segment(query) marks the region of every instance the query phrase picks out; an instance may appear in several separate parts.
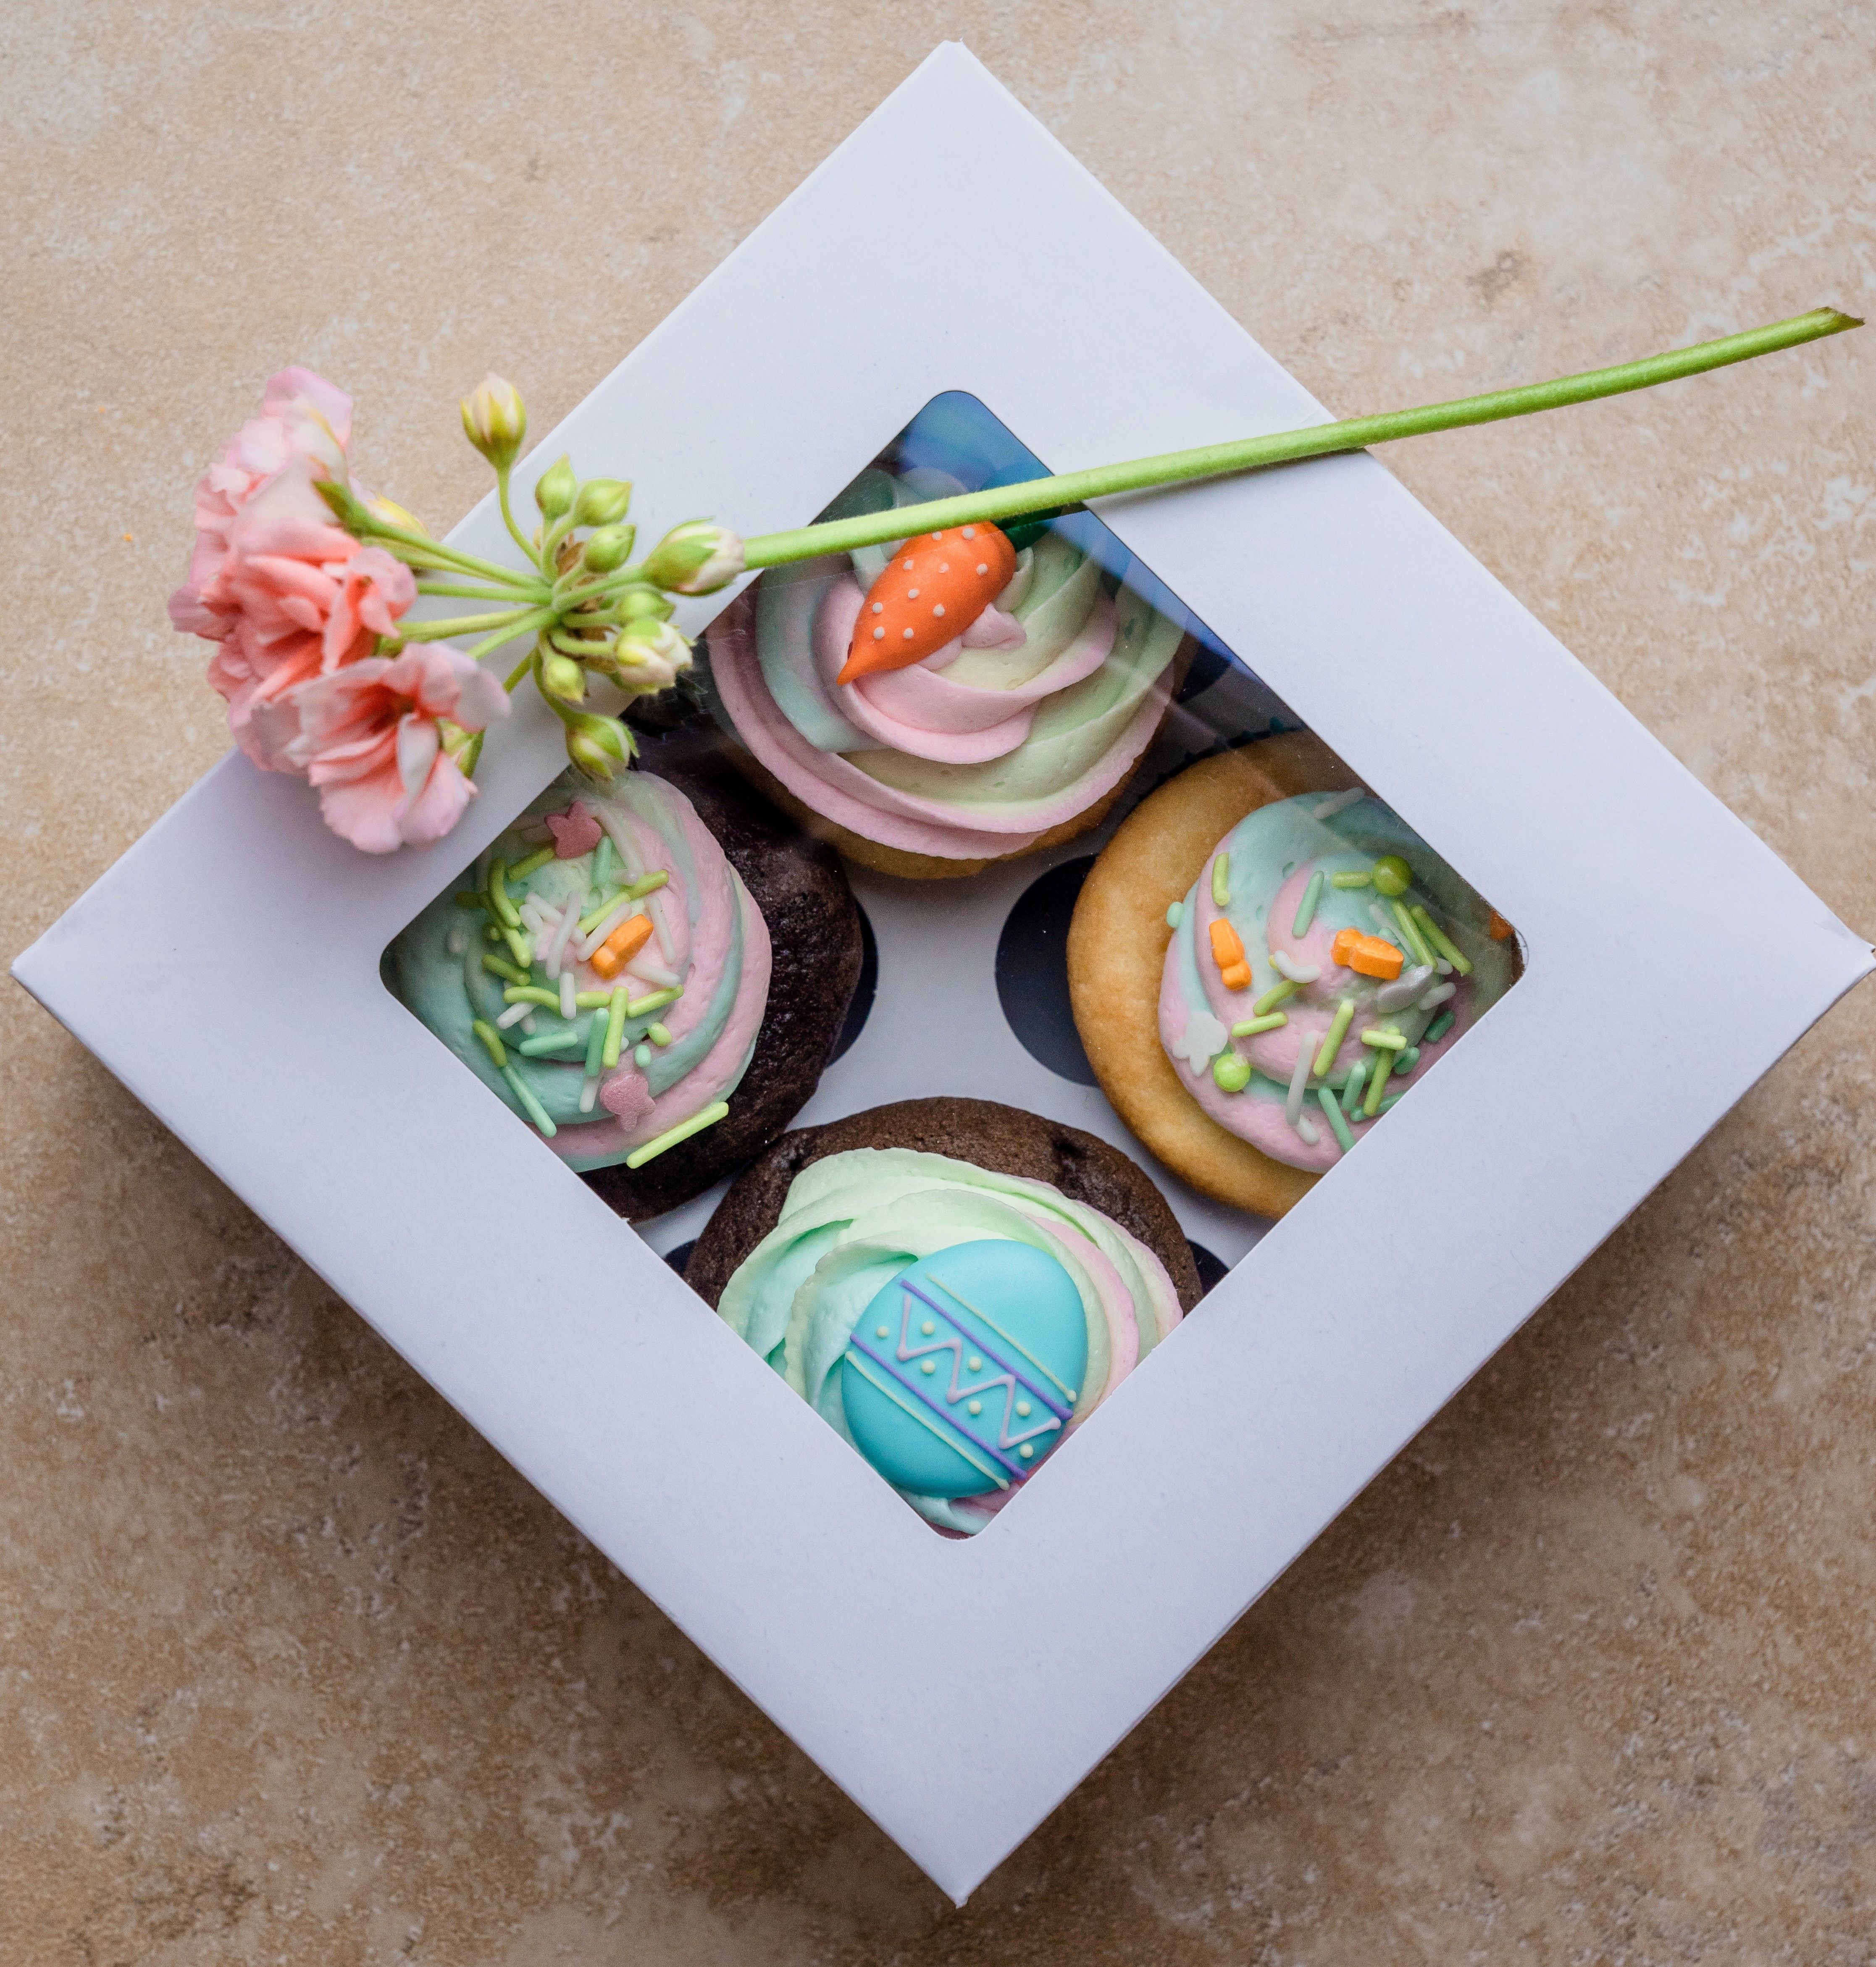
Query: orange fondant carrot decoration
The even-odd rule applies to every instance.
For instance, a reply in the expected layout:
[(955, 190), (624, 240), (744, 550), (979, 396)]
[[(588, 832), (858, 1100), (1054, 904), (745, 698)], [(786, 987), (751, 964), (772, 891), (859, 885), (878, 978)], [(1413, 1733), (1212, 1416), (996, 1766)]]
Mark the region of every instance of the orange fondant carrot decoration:
[(1384, 939), (1345, 927), (1337, 933), (1332, 945), (1332, 960), (1361, 974), (1384, 980), (1393, 980), (1400, 976), (1403, 962), (1403, 951)]
[(1242, 942), (1231, 924), (1221, 916), (1211, 921), (1209, 931), (1213, 958), (1220, 971), (1222, 981), (1227, 989), (1235, 990), (1248, 987), (1251, 980), (1251, 972), (1245, 960)]
[(592, 967), (602, 977), (610, 979), (642, 948), (652, 933), (652, 924), (647, 915), (633, 915), (619, 925), (589, 959)]
[(1502, 941), (1510, 939), (1514, 934), (1513, 926), (1495, 909), (1490, 911), (1488, 933), (1492, 940)]
[(996, 526), (980, 521), (971, 525), (919, 535), (906, 542), (874, 583), (861, 608), (847, 659), (835, 681), (844, 686), (865, 675), (907, 667), (924, 659), (963, 632), (1006, 586), (1015, 571), (1016, 550)]

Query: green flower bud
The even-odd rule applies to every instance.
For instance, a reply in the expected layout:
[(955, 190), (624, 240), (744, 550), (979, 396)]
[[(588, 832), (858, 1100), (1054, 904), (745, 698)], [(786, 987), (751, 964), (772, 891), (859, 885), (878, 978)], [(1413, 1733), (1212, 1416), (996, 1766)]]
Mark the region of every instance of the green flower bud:
[(667, 620), (674, 611), (674, 606), (660, 589), (647, 585), (635, 585), (628, 587), (615, 598), (613, 605), (615, 617), (622, 624), (645, 618)]
[(591, 535), (584, 543), (583, 557), (586, 566), (596, 573), (607, 573), (615, 570), (628, 560), (635, 537), (635, 528), (629, 525), (607, 525)]
[(661, 589), (686, 595), (701, 595), (719, 589), (744, 570), (743, 544), (739, 536), (707, 519), (683, 523), (667, 534), (645, 564), (646, 578)]
[(586, 714), (567, 720), (566, 745), (570, 760), (585, 776), (608, 782), (613, 777), (615, 767), (628, 761), (633, 748), (628, 735), (616, 719)]
[(576, 524), (599, 527), (614, 525), (624, 518), (628, 507), (632, 487), (629, 482), (602, 478), (587, 481), (580, 489), (574, 510)]
[(429, 529), (414, 515), (396, 502), (379, 495), (366, 500), (366, 509), (374, 518), (385, 525), (400, 528), (423, 537), (429, 537)]
[(518, 454), (526, 431), (526, 412), (519, 394), (511, 384), (491, 373), (471, 395), (461, 400), (460, 409), (464, 429), (470, 443), (499, 471), (510, 467)]
[(581, 664), (570, 657), (557, 654), (546, 656), (542, 659), (540, 676), (541, 686), (549, 695), (569, 705), (578, 705), (585, 697), (585, 673)]
[(643, 616), (628, 623), (613, 644), (611, 671), (622, 687), (641, 694), (668, 689), (691, 664), (690, 644), (686, 638), (667, 622)]
[(578, 485), (568, 457), (564, 455), (538, 480), (534, 489), (535, 502), (551, 525), (567, 513), (574, 502)]

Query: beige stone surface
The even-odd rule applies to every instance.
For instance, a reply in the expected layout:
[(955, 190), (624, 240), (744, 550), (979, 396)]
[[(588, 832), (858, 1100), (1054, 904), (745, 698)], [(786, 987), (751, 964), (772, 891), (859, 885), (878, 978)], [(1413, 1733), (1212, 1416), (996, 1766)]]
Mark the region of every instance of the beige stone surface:
[[(1868, 1962), (1875, 1959), (1876, 993), (1830, 1015), (960, 1914), (691, 1647), (35, 1006), (0, 990), (5, 1288), (0, 1302), (0, 1959), (21, 1967), (357, 1963), (1532, 1961)], [(370, 478), (442, 524), (479, 489), (453, 405), (491, 363), (522, 383), (542, 425), (576, 400), (941, 37), (962, 37), (1267, 347), (1345, 412), (1539, 376), (1832, 302), (1866, 312), (1871, 296), (1874, 11), (1865, 0), (1438, 5), (1425, 0), (551, 8), (13, 2), (0, 26), (6, 515), (16, 556), (4, 630), (5, 953), (34, 938), (217, 757), (225, 734), (162, 604), (186, 553), (190, 482), (278, 363), (308, 360), (355, 392)], [(1850, 922), (1876, 933), (1874, 340), (1856, 336), (1644, 398), (1395, 448), (1393, 467), (1680, 757)], [(1616, 976), (1555, 1069), (1593, 1070), (1593, 1028), (1628, 987)], [(1738, 962), (1777, 963), (1742, 920)]]

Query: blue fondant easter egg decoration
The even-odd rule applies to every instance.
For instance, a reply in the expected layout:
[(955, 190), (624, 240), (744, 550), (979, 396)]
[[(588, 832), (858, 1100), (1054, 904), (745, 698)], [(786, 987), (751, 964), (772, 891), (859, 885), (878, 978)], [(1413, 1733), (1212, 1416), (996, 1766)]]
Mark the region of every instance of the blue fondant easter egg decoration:
[(841, 1394), (848, 1429), (864, 1457), (893, 1485), (919, 1494), (952, 1499), (987, 1493), (1021, 1482), (1048, 1456), (1071, 1419), (1087, 1365), (1087, 1329), (1080, 1294), (1064, 1266), (1048, 1252), (1015, 1241), (984, 1240), (958, 1245), (915, 1262), (877, 1293), (860, 1319), (842, 1362)]

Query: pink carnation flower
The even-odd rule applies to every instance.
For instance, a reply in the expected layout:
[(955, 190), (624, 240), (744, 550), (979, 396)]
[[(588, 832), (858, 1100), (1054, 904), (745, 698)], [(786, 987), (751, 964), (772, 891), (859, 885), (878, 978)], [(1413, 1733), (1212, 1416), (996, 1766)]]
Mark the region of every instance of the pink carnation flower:
[(395, 658), (366, 657), (299, 685), (293, 695), (299, 731), (286, 748), (289, 769), (302, 770), (320, 793), (322, 816), (330, 828), (363, 851), (384, 854), (405, 845), (428, 845), (451, 830), (477, 790), (442, 748), (441, 719), (475, 732), (507, 714), (509, 702), (499, 684), (457, 651), (430, 644), (408, 648)]

